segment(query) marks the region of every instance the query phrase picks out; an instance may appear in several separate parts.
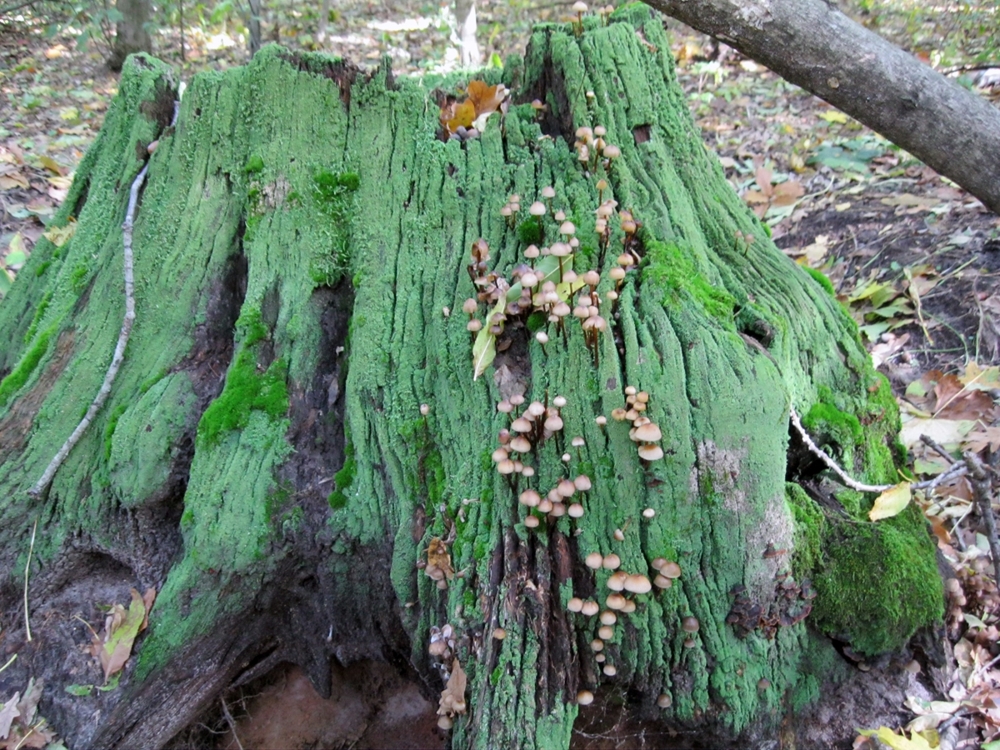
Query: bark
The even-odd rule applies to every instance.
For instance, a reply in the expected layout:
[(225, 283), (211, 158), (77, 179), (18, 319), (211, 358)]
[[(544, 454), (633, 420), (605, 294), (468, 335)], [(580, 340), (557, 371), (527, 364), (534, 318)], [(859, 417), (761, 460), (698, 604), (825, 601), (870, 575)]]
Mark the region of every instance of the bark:
[[(943, 614), (930, 536), (917, 508), (875, 525), (865, 519), (872, 498), (849, 492), (830, 496), (815, 461), (788, 435), (790, 403), (810, 430), (859, 480), (891, 482), (897, 414), (888, 384), (873, 372), (853, 323), (823, 287), (784, 257), (728, 185), (690, 119), (660, 22), (634, 5), (576, 35), (570, 27), (547, 25), (534, 33), (526, 57), (488, 74), (517, 92), (506, 117), (492, 116), (478, 141), (441, 141), (436, 103), (420, 81), (396, 80), (385, 67), (366, 76), (330, 58), (267, 47), (245, 68), (197, 76), (186, 89), (176, 129), (169, 128), (175, 87), (168, 67), (143, 56), (132, 58), (98, 140), (81, 164), (57, 226), (77, 216), (75, 235), (59, 249), (42, 239), (0, 309), (0, 374), (0, 608), (5, 651), (21, 655), (0, 677), (5, 695), (34, 675), (49, 684), (40, 711), (77, 747), (161, 747), (222, 692), (289, 660), (303, 666), (320, 692), (329, 690), (330, 661), (385, 660), (416, 670), (430, 692), (443, 690), (439, 660), (429, 653), (431, 628), (454, 627), (454, 651), (468, 675), (467, 714), (456, 716), (453, 747), (568, 748), (582, 688), (597, 690), (598, 704), (624, 694), (637, 718), (710, 737), (773, 738), (789, 706), (807, 706), (828, 682), (853, 680), (830, 637), (868, 654), (896, 649)], [(635, 248), (644, 262), (627, 276), (596, 362), (576, 324), (542, 348), (526, 328), (546, 321), (511, 319), (495, 362), (475, 381), (463, 303), (475, 291), (465, 269), (473, 240), (489, 242), (492, 268), (509, 273), (537, 228), (530, 222), (505, 222), (498, 210), (515, 191), (525, 207), (549, 184), (580, 230), (576, 271), (600, 267), (604, 294), (624, 236), (616, 224), (610, 250), (602, 254), (591, 224), (600, 176), (643, 224)], [(564, 437), (547, 440), (528, 458), (543, 493), (563, 476), (591, 476), (584, 517), (544, 520), (532, 531), (507, 479), (496, 472), (490, 458), (508, 418), (495, 409), (501, 396), (523, 388), (530, 400), (566, 396)], [(148, 158), (148, 179), (135, 222), (136, 321), (109, 401), (38, 501), (26, 492), (74, 427), (102, 381), (122, 321), (121, 232), (128, 187)], [(129, 586), (159, 590), (149, 623), (116, 691), (75, 698), (63, 686), (101, 681), (93, 660), (77, 649), (90, 635), (73, 613), (99, 625), (102, 605), (128, 601)], [(620, 554), (623, 570), (646, 574), (658, 556), (677, 561), (683, 573), (671, 588), (636, 597), (636, 612), (621, 616), (603, 652), (618, 674), (605, 677), (590, 648), (597, 622), (565, 608), (571, 596), (605, 598), (609, 571), (593, 572), (582, 561), (592, 552)], [(626, 384), (649, 392), (648, 415), (662, 426), (665, 459), (643, 464), (623, 423), (594, 421), (623, 405)], [(623, 155), (591, 174), (571, 151), (575, 128), (601, 124)], [(455, 575), (441, 590), (423, 568), (433, 540), (444, 539)], [(28, 592), (34, 641), (24, 640), (23, 571), (32, 524), (39, 521)], [(680, 625), (692, 615), (701, 625), (692, 637)]]
[(649, 5), (699, 30), (728, 43), (748, 57), (768, 67), (782, 77), (821, 98), (892, 141), (968, 191), (995, 213), (1000, 213), (1000, 112), (983, 98), (967, 90), (843, 15), (832, 3), (819, 0), (650, 0)]
[(128, 55), (140, 52), (150, 53), (152, 49), (152, 43), (151, 38), (145, 26), (150, 21), (150, 6), (148, 0), (117, 0), (116, 5), (117, 10), (122, 14), (123, 20), (117, 24), (114, 46), (108, 64), (109, 68), (115, 71), (120, 71), (125, 59)]
[(248, 24), (249, 46), (250, 57), (253, 58), (261, 48), (262, 43), (261, 20), (263, 11), (261, 0), (248, 0), (250, 12)]

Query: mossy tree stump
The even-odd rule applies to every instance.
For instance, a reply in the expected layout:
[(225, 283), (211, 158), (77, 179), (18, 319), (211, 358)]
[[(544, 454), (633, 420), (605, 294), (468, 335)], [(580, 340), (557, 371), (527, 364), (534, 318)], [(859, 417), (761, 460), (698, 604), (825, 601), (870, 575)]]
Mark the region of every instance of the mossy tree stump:
[[(895, 481), (897, 413), (887, 383), (873, 372), (854, 325), (823, 285), (787, 261), (727, 184), (691, 122), (660, 21), (634, 5), (577, 33), (551, 25), (535, 31), (525, 58), (483, 76), (514, 91), (509, 112), (491, 117), (478, 141), (442, 142), (433, 83), (394, 79), (386, 65), (367, 75), (328, 58), (267, 47), (248, 67), (197, 76), (184, 93), (176, 128), (168, 128), (177, 86), (170, 69), (147, 57), (131, 58), (102, 132), (82, 164), (56, 226), (76, 218), (75, 233), (61, 248), (41, 240), (0, 311), (0, 327), (13, 336), (0, 345), (0, 548), (5, 644), (23, 655), (0, 680), (45, 676), (50, 686), (41, 710), (77, 747), (161, 747), (225, 688), (294, 661), (325, 691), (331, 659), (378, 658), (407, 662), (436, 690), (443, 684), (428, 649), (431, 629), (452, 625), (457, 656), (468, 674), (467, 713), (455, 718), (454, 747), (568, 747), (581, 689), (624, 693), (639, 716), (722, 736), (769, 729), (816, 697), (824, 678), (845, 677), (830, 637), (868, 655), (898, 648), (943, 613), (933, 548), (918, 509), (874, 525), (865, 519), (872, 497), (846, 491), (830, 498), (816, 462), (789, 433), (789, 405), (850, 473), (871, 483)], [(498, 212), (513, 192), (528, 206), (547, 184), (579, 230), (575, 269), (600, 269), (604, 295), (623, 235), (616, 222), (607, 253), (592, 229), (601, 176), (611, 196), (643, 223), (634, 247), (643, 262), (627, 275), (595, 358), (576, 324), (542, 347), (530, 334), (539, 320), (508, 321), (497, 358), (475, 382), (463, 301), (476, 293), (466, 269), (472, 242), (483, 237), (491, 249), (490, 267), (510, 276), (534, 230)], [(560, 517), (529, 529), (513, 483), (496, 471), (490, 458), (511, 418), (496, 411), (500, 398), (522, 389), (529, 400), (565, 396), (564, 432), (532, 450), (533, 479), (520, 482), (545, 492), (563, 477), (590, 476), (583, 518)], [(71, 614), (128, 598), (128, 587), (159, 589), (149, 625), (117, 691), (77, 699), (62, 690), (97, 669), (73, 648), (88, 636)], [(134, 229), (137, 323), (108, 402), (39, 500), (26, 493), (89, 406), (111, 357), (122, 315), (121, 232), (129, 186), (147, 158), (150, 170)], [(590, 553), (618, 554), (622, 570), (651, 576), (655, 557), (676, 561), (682, 572), (671, 588), (637, 596), (635, 612), (620, 615), (599, 664), (591, 647), (598, 619), (566, 611), (571, 596), (604, 600), (609, 572), (584, 566)], [(649, 393), (647, 414), (662, 427), (664, 459), (643, 463), (624, 423), (594, 419), (624, 405), (627, 384)], [(589, 174), (572, 149), (577, 127), (602, 125), (622, 156)], [(432, 540), (445, 539), (455, 575), (442, 590), (421, 568)], [(24, 642), (22, 576), (34, 521), (39, 528), (30, 575), (30, 611), (37, 638)], [(558, 230), (550, 210), (541, 226), (550, 237)]]

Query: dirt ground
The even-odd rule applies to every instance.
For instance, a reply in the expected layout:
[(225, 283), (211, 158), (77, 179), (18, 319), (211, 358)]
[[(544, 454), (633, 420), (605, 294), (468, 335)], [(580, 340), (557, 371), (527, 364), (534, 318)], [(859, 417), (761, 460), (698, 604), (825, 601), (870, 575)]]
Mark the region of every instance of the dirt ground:
[[(929, 372), (962, 375), (973, 362), (983, 369), (1000, 362), (1000, 220), (972, 197), (865, 128), (732, 51), (714, 49), (709, 39), (671, 21), (679, 76), (709, 148), (719, 154), (731, 183), (770, 225), (775, 243), (795, 260), (824, 272), (861, 326), (878, 364), (900, 397)], [(117, 87), (117, 76), (105, 69), (99, 44), (80, 49), (71, 23), (49, 37), (41, 20), (29, 14), (0, 18), (0, 257), (13, 276), (66, 193), (74, 169), (97, 132)], [(256, 683), (231, 692), (173, 744), (174, 748), (446, 748), (446, 736), (437, 728), (433, 692), (386, 665), (363, 663), (335, 671), (330, 699), (322, 700), (299, 669), (285, 664)], [(458, 55), (450, 41), (447, 8), (404, 0), (379, 4), (353, 0), (340, 4), (324, 45), (318, 45), (314, 29), (290, 12), (265, 24), (265, 36), (324, 50), (370, 65), (388, 54), (401, 74), (454, 70)], [(637, 722), (599, 700), (601, 707), (583, 711), (574, 748), (699, 747), (699, 739)], [(185, 78), (200, 70), (225, 67), (245, 61), (243, 40), (224, 27), (186, 29), (184, 61), (176, 28), (157, 34), (157, 53), (180, 67)], [(561, 19), (562, 6), (530, 7), (523, 3), (486, 3), (480, 10), (480, 39), (487, 55), (522, 51), (531, 21)], [(897, 726), (913, 716), (900, 709), (905, 696), (947, 691), (947, 678), (915, 680), (896, 668), (894, 679), (870, 685), (871, 718)], [(836, 717), (814, 716), (813, 723), (830, 725), (826, 737), (853, 732)], [(955, 524), (950, 541), (964, 554), (963, 530)], [(952, 623), (951, 644), (967, 631)], [(840, 697), (845, 705), (866, 699), (856, 695)], [(975, 541), (976, 525), (964, 530)]]

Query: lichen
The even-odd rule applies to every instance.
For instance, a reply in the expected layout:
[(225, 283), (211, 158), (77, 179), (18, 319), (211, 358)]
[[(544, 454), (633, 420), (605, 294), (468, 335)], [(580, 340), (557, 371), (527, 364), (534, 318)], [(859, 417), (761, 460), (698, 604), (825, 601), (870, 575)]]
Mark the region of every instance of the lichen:
[(710, 283), (698, 269), (691, 257), (678, 243), (656, 241), (648, 232), (643, 232), (643, 241), (648, 262), (643, 269), (643, 281), (662, 293), (662, 305), (671, 307), (692, 302), (700, 306), (708, 315), (728, 328), (734, 329), (734, 309), (737, 301), (726, 290)]

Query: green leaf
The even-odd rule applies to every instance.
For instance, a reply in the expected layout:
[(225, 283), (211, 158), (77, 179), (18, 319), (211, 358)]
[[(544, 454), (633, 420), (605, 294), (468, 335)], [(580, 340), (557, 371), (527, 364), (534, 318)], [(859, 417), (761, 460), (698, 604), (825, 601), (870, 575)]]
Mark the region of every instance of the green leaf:
[(493, 361), (496, 355), (496, 337), (489, 332), (491, 319), (495, 314), (504, 312), (507, 302), (506, 297), (501, 297), (494, 308), (487, 316), (486, 322), (478, 334), (473, 347), (474, 373), (474, 382), (480, 376)]
[(97, 689), (102, 692), (108, 692), (113, 690), (118, 687), (121, 674), (122, 673), (118, 672), (111, 677), (105, 685), (101, 686), (97, 686)]
[(70, 694), (76, 696), (81, 697), (90, 695), (94, 688), (94, 685), (86, 684), (88, 685), (80, 684), (73, 684), (65, 687), (65, 691)]
[(132, 600), (125, 616), (120, 625), (109, 634), (104, 644), (100, 659), (104, 669), (106, 681), (123, 668), (131, 653), (133, 643), (146, 617), (147, 610), (141, 595), (136, 590), (132, 589)]

